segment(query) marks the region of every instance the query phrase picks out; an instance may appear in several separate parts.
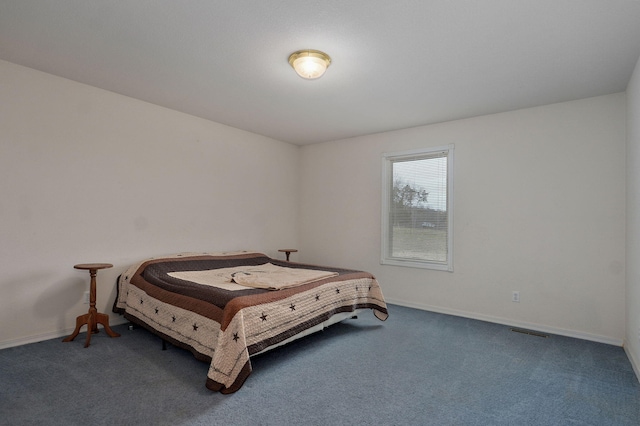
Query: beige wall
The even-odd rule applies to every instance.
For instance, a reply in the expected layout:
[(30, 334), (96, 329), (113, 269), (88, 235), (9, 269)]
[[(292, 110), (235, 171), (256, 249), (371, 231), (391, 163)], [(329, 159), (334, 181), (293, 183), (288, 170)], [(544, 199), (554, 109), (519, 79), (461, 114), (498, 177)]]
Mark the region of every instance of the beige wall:
[(636, 374), (640, 379), (640, 242), (640, 59), (639, 59), (627, 89), (627, 206), (626, 283), (626, 326), (625, 349), (635, 368)]
[[(301, 159), (300, 228), (300, 259), (368, 270), (378, 277), (388, 300), (395, 303), (611, 343), (621, 344), (624, 337), (625, 231), (625, 94), (616, 94), (594, 98), (303, 147)], [(387, 152), (446, 145), (455, 143), (454, 198), (454, 272), (447, 272), (380, 265), (381, 154)], [(521, 303), (511, 303), (512, 291), (520, 291)]]
[(89, 273), (72, 269), (74, 264), (86, 262), (109, 262), (116, 266), (98, 273), (98, 310), (109, 313), (114, 297), (114, 280), (131, 263), (146, 257), (177, 252), (253, 249), (278, 257), (277, 248), (296, 245), (298, 147), (149, 104), (6, 62), (0, 62), (0, 347), (57, 336), (73, 330), (76, 316), (86, 312), (88, 306), (81, 303), (82, 294), (88, 289)]
[[(297, 260), (369, 270), (377, 275), (390, 302), (618, 344), (635, 339), (640, 320), (634, 267), (627, 261), (627, 297), (625, 337), (625, 98), (624, 93), (315, 145), (300, 148), (29, 69), (0, 61), (0, 268), (0, 347), (64, 335), (73, 329), (75, 317), (87, 310), (80, 300), (88, 287), (88, 273), (71, 268), (77, 262), (112, 262), (116, 267), (98, 273), (98, 309), (110, 313), (116, 276), (131, 262), (150, 256), (182, 251), (256, 249), (278, 257), (277, 247), (298, 246)], [(380, 213), (381, 153), (442, 145), (455, 143), (454, 273), (380, 265)], [(629, 133), (638, 135), (638, 70), (629, 89)], [(638, 169), (637, 136), (629, 137), (629, 180), (640, 179), (632, 169)], [(627, 258), (638, 257), (634, 239), (629, 239)], [(629, 227), (639, 215), (632, 205), (628, 206)], [(520, 291), (521, 303), (510, 302), (513, 290)], [(628, 344), (637, 359), (638, 341)]]

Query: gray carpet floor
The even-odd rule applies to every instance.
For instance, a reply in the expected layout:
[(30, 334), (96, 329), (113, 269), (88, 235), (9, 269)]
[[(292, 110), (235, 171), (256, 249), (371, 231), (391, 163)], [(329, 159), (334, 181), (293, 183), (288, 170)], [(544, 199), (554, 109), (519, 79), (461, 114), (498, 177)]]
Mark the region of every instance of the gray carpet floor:
[(640, 425), (640, 385), (622, 348), (554, 335), (545, 338), (512, 332), (505, 326), (391, 305), (389, 320), (380, 323), (370, 312), (252, 359), (253, 372), (239, 392), (226, 396), (204, 388), (208, 365), (198, 361), (188, 352), (170, 345), (162, 352), (160, 339), (140, 328), (129, 331), (126, 325), (114, 327), (123, 336), (111, 339), (103, 332), (93, 336), (90, 348), (83, 348), (85, 333), (81, 333), (74, 342), (64, 343), (57, 339), (0, 350), (0, 425), (361, 425)]

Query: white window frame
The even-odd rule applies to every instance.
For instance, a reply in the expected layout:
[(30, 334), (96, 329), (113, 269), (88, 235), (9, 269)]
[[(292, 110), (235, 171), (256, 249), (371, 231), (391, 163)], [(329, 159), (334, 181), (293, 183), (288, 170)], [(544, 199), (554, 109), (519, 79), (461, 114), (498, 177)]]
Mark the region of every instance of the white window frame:
[[(397, 152), (383, 153), (382, 158), (382, 223), (381, 236), (382, 243), (381, 264), (448, 271), (453, 272), (453, 198), (454, 144), (424, 149), (419, 149)], [(391, 233), (390, 223), (391, 209), (391, 199), (393, 180), (392, 166), (394, 162), (414, 159), (418, 160), (422, 156), (426, 157), (441, 152), (447, 152), (447, 212), (448, 216), (447, 239), (447, 262), (428, 261), (424, 260), (393, 257), (390, 254), (391, 245), (390, 241)]]

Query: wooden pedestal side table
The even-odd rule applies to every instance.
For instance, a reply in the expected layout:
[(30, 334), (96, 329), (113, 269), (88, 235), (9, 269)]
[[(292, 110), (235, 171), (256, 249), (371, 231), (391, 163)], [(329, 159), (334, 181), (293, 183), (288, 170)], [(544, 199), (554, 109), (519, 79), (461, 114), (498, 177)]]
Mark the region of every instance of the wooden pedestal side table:
[(83, 325), (87, 324), (87, 334), (85, 346), (86, 349), (90, 344), (91, 335), (99, 332), (97, 325), (102, 324), (106, 333), (111, 337), (119, 337), (120, 335), (112, 330), (109, 325), (109, 318), (107, 314), (97, 312), (96, 306), (96, 278), (97, 270), (114, 267), (112, 264), (104, 263), (92, 263), (90, 264), (78, 264), (73, 267), (76, 269), (85, 270), (89, 270), (91, 278), (90, 287), (90, 307), (88, 313), (77, 317), (76, 322), (76, 327), (73, 333), (62, 341), (69, 342), (75, 339)]
[(290, 255), (290, 253), (294, 252), (298, 252), (298, 250), (296, 249), (281, 249), (277, 250), (280, 252), (284, 252), (286, 255), (286, 261), (289, 261)]

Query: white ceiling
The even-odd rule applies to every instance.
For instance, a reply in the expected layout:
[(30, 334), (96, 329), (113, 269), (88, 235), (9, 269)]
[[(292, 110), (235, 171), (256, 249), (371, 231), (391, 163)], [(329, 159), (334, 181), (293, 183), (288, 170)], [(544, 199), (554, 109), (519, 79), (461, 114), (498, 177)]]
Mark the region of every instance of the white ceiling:
[[(624, 91), (640, 53), (640, 0), (255, 0), (146, 0), (124, 1), (84, 0), (0, 0), (0, 58), (5, 60), (287, 142), (301, 145)], [(303, 47), (326, 51), (334, 60), (324, 77), (308, 82), (297, 76), (286, 61), (290, 53)]]

